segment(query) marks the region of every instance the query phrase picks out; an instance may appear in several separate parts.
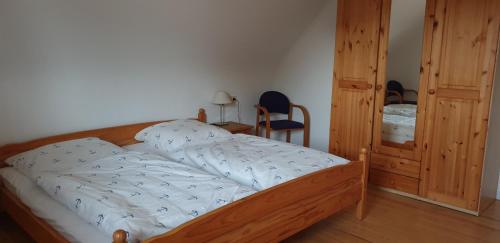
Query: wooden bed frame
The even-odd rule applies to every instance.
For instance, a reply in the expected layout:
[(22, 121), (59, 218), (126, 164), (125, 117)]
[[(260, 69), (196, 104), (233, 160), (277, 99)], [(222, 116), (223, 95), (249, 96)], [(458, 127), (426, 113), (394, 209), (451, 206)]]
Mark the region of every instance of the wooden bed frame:
[[(345, 165), (337, 166), (306, 175), (257, 193), (196, 218), (164, 234), (142, 241), (146, 243), (173, 242), (277, 242), (285, 239), (319, 221), (341, 210), (357, 204), (357, 216), (360, 220), (364, 218), (368, 173), (367, 151), (363, 149), (360, 155), (359, 161), (353, 161)], [(87, 137), (97, 137), (120, 146), (124, 146), (137, 143), (134, 137), (136, 133), (147, 127), (160, 122), (143, 123), (74, 133), (45, 138), (23, 143), (7, 145), (0, 148), (0, 168), (8, 166), (3, 162), (9, 157), (48, 144), (69, 140)], [(70, 242), (42, 219), (34, 215), (29, 208), (25, 205), (10, 191), (0, 182), (0, 209), (8, 213), (36, 242)], [(123, 230), (117, 229), (112, 238), (114, 243), (127, 243), (127, 233)], [(204, 109), (199, 109), (198, 120), (206, 123), (206, 115)]]

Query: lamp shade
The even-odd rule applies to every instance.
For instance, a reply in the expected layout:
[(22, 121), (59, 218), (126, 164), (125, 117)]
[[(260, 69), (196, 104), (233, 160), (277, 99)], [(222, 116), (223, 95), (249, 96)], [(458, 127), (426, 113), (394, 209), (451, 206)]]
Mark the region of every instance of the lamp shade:
[(228, 93), (224, 91), (217, 91), (214, 96), (211, 103), (219, 105), (231, 104), (233, 101), (233, 100), (229, 93)]

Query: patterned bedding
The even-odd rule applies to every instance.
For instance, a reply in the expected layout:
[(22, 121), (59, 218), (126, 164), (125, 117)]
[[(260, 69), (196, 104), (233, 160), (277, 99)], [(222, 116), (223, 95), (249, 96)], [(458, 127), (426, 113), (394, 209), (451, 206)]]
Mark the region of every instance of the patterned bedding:
[(226, 177), (244, 185), (249, 186), (257, 190), (263, 190), (279, 184), (316, 171), (334, 166), (348, 163), (348, 160), (320, 151), (300, 146), (248, 135), (241, 134), (237, 134), (227, 138), (222, 138), (210, 143), (184, 147), (184, 148), (175, 152), (169, 153), (169, 157), (173, 160), (188, 164), (195, 164), (209, 173)]
[(132, 241), (142, 240), (152, 236), (164, 233), (175, 227), (196, 217), (256, 192), (250, 188), (243, 186), (225, 178), (207, 173), (179, 163), (170, 162), (159, 156), (135, 152), (125, 152), (91, 162), (87, 161), (71, 168), (59, 171), (34, 171), (32, 179), (52, 197), (109, 236), (117, 229), (123, 229), (127, 231)]
[(395, 104), (393, 105), (389, 105), (384, 107), (383, 123), (382, 130), (382, 140), (387, 141), (403, 144), (409, 141), (414, 141), (415, 126), (416, 120), (416, 114), (417, 106), (408, 104)]

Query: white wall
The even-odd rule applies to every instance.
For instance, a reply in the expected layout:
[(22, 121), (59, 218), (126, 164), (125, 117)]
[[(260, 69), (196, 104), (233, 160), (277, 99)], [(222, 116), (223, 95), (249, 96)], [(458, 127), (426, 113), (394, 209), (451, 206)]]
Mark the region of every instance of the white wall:
[[(311, 120), (311, 147), (324, 151), (328, 151), (329, 135), (330, 114), (332, 91), (333, 63), (333, 58), (335, 42), (336, 10), (337, 0), (328, 0), (320, 12), (315, 19), (296, 42), (282, 61), (280, 66), (276, 72), (274, 81), (272, 85), (273, 89), (282, 92), (288, 96), (292, 102), (306, 106), (310, 112)], [(302, 132), (295, 132), (292, 137), (293, 143), (302, 144)], [(302, 120), (301, 112), (297, 110), (295, 120)]]
[[(489, 130), (487, 142), (486, 156), (485, 160), (489, 162), (486, 167), (484, 173), (485, 173), (484, 177), (492, 178), (493, 177), (499, 177), (500, 159), (500, 151), (499, 147), (500, 143), (500, 63), (497, 63), (496, 68), (496, 73), (494, 86), (492, 106), (490, 119), (489, 126)], [(500, 178), (497, 193), (497, 199), (500, 199)], [(500, 62), (500, 51), (496, 59)], [(492, 193), (487, 193), (490, 195)]]
[[(217, 107), (209, 103), (215, 90), (224, 89), (241, 99), (242, 119), (253, 124), (255, 112), (253, 106), (262, 90), (266, 89), (272, 75), (282, 57), (317, 14), (325, 0), (167, 0), (161, 1), (111, 0), (1, 0), (0, 8), (0, 145), (60, 133), (138, 122), (162, 119), (194, 117), (199, 106), (209, 110), (209, 120), (217, 120)], [(234, 107), (229, 109), (228, 120), (236, 120)]]

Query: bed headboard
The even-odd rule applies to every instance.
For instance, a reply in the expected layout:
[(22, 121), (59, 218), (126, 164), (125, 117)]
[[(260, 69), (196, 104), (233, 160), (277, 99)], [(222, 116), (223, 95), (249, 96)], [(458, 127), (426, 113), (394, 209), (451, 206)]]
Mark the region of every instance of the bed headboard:
[[(0, 147), (0, 168), (7, 166), (4, 162), (6, 159), (14, 155), (40, 147), (49, 144), (70, 140), (88, 137), (97, 137), (103, 140), (110, 142), (119, 146), (124, 146), (140, 142), (134, 138), (137, 133), (145, 128), (166, 121), (157, 121), (153, 122), (150, 122), (119, 126), (72, 133), (44, 138), (34, 140), (22, 143), (10, 144)], [(204, 122), (208, 120), (204, 109), (199, 109), (197, 120)]]

